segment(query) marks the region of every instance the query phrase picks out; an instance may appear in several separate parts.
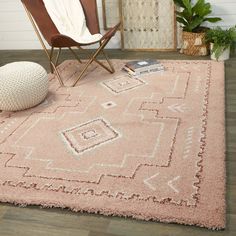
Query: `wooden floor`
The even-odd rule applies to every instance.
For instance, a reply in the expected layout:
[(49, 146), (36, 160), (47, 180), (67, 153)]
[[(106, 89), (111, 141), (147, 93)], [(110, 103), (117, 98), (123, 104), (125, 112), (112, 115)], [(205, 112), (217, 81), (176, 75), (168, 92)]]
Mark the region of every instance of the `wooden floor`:
[[(98, 215), (73, 213), (72, 211), (57, 209), (42, 209), (35, 206), (23, 208), (18, 207), (7, 204), (0, 204), (0, 236), (16, 235), (19, 236), (55, 236), (114, 236), (153, 236), (157, 235), (166, 236), (189, 236), (236, 235), (236, 55), (226, 62), (226, 118), (227, 140), (227, 156), (226, 160), (227, 172), (227, 228), (223, 231), (213, 231), (197, 227), (172, 224), (167, 224), (152, 222), (146, 222), (129, 219), (114, 217), (106, 217)], [(23, 60), (32, 61), (39, 63), (48, 69), (49, 67), (45, 56), (42, 51), (0, 51), (0, 66), (10, 62)], [(108, 52), (111, 58), (147, 58), (170, 59), (208, 59), (208, 57), (197, 58), (197, 57), (184, 56), (176, 52), (152, 52), (148, 53), (134, 52), (123, 52), (119, 50), (112, 50)], [(70, 58), (67, 50), (63, 57)], [(84, 58), (86, 55), (82, 55)]]

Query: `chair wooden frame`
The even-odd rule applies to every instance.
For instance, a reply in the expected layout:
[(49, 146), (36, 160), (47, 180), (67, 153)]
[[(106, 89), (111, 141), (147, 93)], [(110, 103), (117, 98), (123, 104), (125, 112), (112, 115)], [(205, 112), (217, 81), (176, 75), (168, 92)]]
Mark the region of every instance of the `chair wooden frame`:
[[(72, 85), (73, 88), (83, 76), (90, 65), (94, 62), (95, 62), (106, 70), (111, 73), (112, 73), (116, 72), (112, 64), (104, 50), (105, 47), (112, 37), (120, 27), (120, 23), (114, 27), (107, 32), (99, 41), (88, 44), (78, 44), (76, 47), (83, 50), (82, 46), (87, 46), (93, 44), (99, 43), (99, 45), (98, 49), (94, 52), (90, 58), (85, 64), (81, 72), (78, 77)], [(43, 37), (33, 17), (30, 12), (27, 8), (24, 3), (22, 3), (29, 19), (39, 40), (42, 47), (48, 59), (50, 64), (51, 72), (56, 74), (57, 77), (61, 86), (65, 86), (62, 79), (57, 67), (62, 48), (68, 48), (75, 58), (79, 63), (82, 63), (80, 59), (73, 49), (72, 48), (72, 47), (57, 47), (51, 46), (51, 48), (47, 49), (46, 45), (44, 42)], [(103, 63), (100, 61), (98, 61), (97, 57), (101, 52), (104, 56), (108, 64), (108, 66)], [(55, 60), (53, 60), (54, 56), (54, 48), (58, 48), (58, 51)]]

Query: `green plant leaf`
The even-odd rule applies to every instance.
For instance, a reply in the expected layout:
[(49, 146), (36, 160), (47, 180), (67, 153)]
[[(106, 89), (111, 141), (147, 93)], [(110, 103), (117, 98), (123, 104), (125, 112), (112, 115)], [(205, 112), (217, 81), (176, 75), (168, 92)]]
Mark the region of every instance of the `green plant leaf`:
[(189, 13), (187, 9), (184, 9), (182, 12), (183, 16), (181, 16), (187, 20), (187, 21), (191, 21), (192, 17), (192, 14)]
[(191, 1), (189, 0), (182, 0), (183, 4), (184, 4), (184, 8), (187, 10), (190, 15), (192, 15), (192, 10)]
[(176, 18), (177, 20), (177, 16), (179, 20), (179, 18), (183, 18), (181, 19), (184, 20), (186, 23), (187, 25), (189, 17), (188, 15), (187, 15), (183, 12), (176, 12), (176, 16), (177, 14)]
[(217, 28), (211, 29), (206, 32), (206, 42), (210, 42), (213, 43), (212, 53), (215, 53), (215, 56), (218, 60), (218, 58), (223, 51), (229, 47), (230, 47), (232, 53), (234, 50), (234, 43), (236, 40), (236, 27), (232, 27), (228, 29), (222, 29), (222, 28), (218, 26)]
[(204, 8), (205, 0), (198, 0), (194, 6), (193, 7), (193, 13), (199, 14), (199, 12), (202, 11), (200, 10)]
[(210, 14), (211, 14), (212, 10), (211, 12), (211, 7), (209, 3), (204, 3), (203, 5), (199, 5), (195, 10), (195, 14), (201, 16), (199, 17), (204, 17)]
[(210, 3), (205, 3), (201, 10), (199, 11), (199, 15), (202, 17), (204, 17), (212, 13), (211, 7)]
[(183, 4), (182, 0), (174, 0), (174, 3), (178, 6), (184, 8), (184, 4)]
[(204, 21), (207, 21), (213, 23), (217, 22), (223, 19), (219, 18), (220, 17), (210, 17), (208, 18), (204, 18), (203, 22)]
[(177, 21), (185, 26), (187, 26), (188, 25), (186, 21), (182, 18), (180, 17), (176, 17), (176, 19)]
[(176, 11), (176, 15), (181, 17), (185, 18), (185, 14), (182, 12), (180, 12)]
[(223, 52), (224, 50), (228, 48), (228, 47), (219, 46), (214, 44), (213, 47), (213, 48), (211, 52), (215, 54), (215, 58), (218, 60), (220, 56)]
[(190, 33), (191, 32), (195, 29), (200, 26), (203, 20), (203, 19), (199, 17), (195, 17), (195, 19), (193, 19), (191, 23), (190, 23), (188, 27), (190, 29)]
[(176, 5), (182, 7), (176, 11), (176, 17), (177, 21), (184, 25), (184, 30), (191, 32), (197, 32), (203, 22), (208, 21), (212, 23), (214, 23), (222, 19), (218, 17), (208, 17), (208, 15), (212, 12), (210, 3), (206, 3), (205, 0), (195, 0), (194, 3), (189, 0), (174, 0), (174, 1)]

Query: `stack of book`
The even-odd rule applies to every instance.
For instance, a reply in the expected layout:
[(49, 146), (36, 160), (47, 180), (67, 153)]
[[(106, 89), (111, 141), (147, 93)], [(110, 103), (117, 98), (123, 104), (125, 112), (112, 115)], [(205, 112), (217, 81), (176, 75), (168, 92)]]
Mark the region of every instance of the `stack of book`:
[(159, 61), (151, 59), (146, 59), (148, 60), (131, 61), (125, 64), (123, 68), (124, 71), (128, 72), (128, 74), (132, 76), (136, 76), (145, 74), (155, 72), (164, 71), (164, 67)]

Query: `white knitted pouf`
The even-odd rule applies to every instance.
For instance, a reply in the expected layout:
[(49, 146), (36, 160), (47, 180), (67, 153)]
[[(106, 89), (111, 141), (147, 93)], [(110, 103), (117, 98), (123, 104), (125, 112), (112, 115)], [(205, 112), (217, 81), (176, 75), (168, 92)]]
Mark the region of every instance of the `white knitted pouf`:
[(30, 62), (15, 62), (13, 63), (9, 63), (4, 66), (0, 67), (0, 110), (7, 111), (17, 111), (26, 109), (35, 106), (40, 103), (44, 100), (48, 92), (48, 77), (47, 73), (43, 67), (36, 63)]

